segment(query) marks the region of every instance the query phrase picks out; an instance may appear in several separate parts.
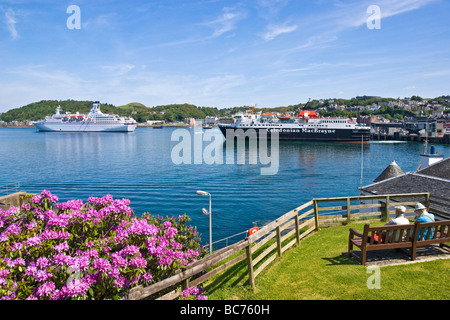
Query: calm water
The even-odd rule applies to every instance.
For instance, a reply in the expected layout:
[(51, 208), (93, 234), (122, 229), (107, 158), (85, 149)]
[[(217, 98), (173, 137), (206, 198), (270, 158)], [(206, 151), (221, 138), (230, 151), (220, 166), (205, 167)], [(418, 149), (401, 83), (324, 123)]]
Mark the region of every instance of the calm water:
[[(187, 213), (205, 241), (209, 239), (209, 218), (202, 215), (201, 208), (208, 208), (209, 197), (196, 195), (197, 189), (212, 193), (213, 242), (247, 230), (255, 225), (261, 226), (265, 222), (272, 221), (292, 209), (314, 198), (357, 195), (361, 177), (361, 145), (328, 143), (280, 142), (279, 155), (279, 169), (277, 175), (261, 175), (260, 169), (269, 165), (247, 164), (174, 164), (171, 155), (173, 148), (180, 145), (178, 141), (170, 141), (174, 128), (155, 129), (149, 128), (139, 128), (132, 133), (40, 133), (28, 128), (0, 128), (0, 185), (19, 181), (22, 191), (36, 193), (46, 189), (59, 196), (60, 200), (79, 199), (86, 201), (89, 196), (100, 196), (111, 194), (116, 198), (127, 198), (131, 200), (131, 206), (139, 216), (144, 212), (169, 216)], [(416, 170), (419, 164), (419, 155), (423, 150), (423, 145), (418, 143), (372, 143), (363, 147), (363, 185), (369, 185), (394, 159), (405, 172)], [(447, 157), (450, 153), (450, 145), (436, 145), (436, 151)], [(192, 129), (183, 129), (195, 140), (196, 135)], [(208, 130), (203, 134), (221, 134), (217, 129)], [(204, 141), (202, 147), (212, 146), (211, 142)]]

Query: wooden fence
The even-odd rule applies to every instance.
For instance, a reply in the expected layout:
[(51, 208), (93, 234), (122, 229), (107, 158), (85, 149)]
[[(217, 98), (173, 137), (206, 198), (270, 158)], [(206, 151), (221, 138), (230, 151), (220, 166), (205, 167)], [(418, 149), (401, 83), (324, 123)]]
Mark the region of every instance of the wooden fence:
[[(243, 260), (247, 260), (248, 280), (250, 287), (255, 288), (255, 278), (272, 262), (292, 246), (300, 244), (301, 240), (314, 231), (318, 231), (321, 222), (326, 223), (331, 220), (348, 222), (352, 219), (382, 218), (389, 219), (393, 211), (393, 206), (402, 205), (407, 207), (407, 213), (414, 212), (413, 205), (419, 201), (429, 208), (431, 202), (429, 193), (416, 193), (412, 194), (405, 194), (328, 198), (314, 199), (285, 214), (276, 220), (266, 225), (252, 235), (241, 241), (220, 250), (216, 251), (204, 258), (190, 265), (186, 269), (179, 272), (173, 276), (146, 287), (134, 287), (122, 299), (127, 300), (138, 300), (153, 296), (162, 291), (178, 285), (178, 288), (158, 298), (167, 300), (178, 298), (183, 288), (196, 286), (234, 266)], [(333, 206), (328, 205), (333, 202)], [(329, 206), (320, 206), (324, 204)]]

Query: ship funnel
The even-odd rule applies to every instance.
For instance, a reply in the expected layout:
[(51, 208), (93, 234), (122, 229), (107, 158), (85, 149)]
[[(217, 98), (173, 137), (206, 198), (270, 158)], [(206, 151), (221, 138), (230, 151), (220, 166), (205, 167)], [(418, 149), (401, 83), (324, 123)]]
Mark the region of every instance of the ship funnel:
[(100, 108), (100, 103), (99, 101), (95, 101), (91, 110), (90, 113), (101, 113)]

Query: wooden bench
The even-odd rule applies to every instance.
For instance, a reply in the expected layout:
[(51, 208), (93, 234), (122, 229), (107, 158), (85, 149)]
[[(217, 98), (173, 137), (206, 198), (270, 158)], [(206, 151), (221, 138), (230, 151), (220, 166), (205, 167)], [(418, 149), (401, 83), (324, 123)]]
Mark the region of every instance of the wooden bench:
[[(415, 260), (417, 247), (435, 244), (439, 244), (440, 247), (449, 246), (444, 243), (450, 243), (450, 220), (445, 220), (441, 221), (424, 223), (417, 222), (409, 225), (379, 226), (372, 227), (368, 224), (365, 224), (363, 233), (359, 233), (353, 228), (349, 229), (348, 252), (348, 256), (357, 258), (362, 265), (366, 265), (367, 252), (376, 250), (395, 249), (410, 248), (410, 256), (411, 260)], [(353, 251), (353, 245), (361, 249), (361, 255), (357, 256)], [(422, 237), (426, 229), (426, 237)]]

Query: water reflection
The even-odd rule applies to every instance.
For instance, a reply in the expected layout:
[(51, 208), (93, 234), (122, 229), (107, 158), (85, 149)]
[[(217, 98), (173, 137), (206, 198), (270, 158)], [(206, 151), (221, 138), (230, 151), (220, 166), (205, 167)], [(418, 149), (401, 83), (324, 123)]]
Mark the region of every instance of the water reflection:
[(51, 169), (46, 173), (51, 176), (59, 176), (58, 180), (63, 179), (70, 181), (91, 179), (90, 175), (85, 174), (88, 170), (93, 173), (97, 172), (97, 177), (102, 178), (104, 170), (108, 170), (112, 173), (120, 173), (119, 169), (127, 167), (128, 155), (135, 153), (137, 148), (136, 139), (136, 135), (133, 133), (56, 133), (47, 132), (42, 134), (44, 142), (44, 149), (41, 155), (44, 157), (46, 167), (51, 163)]

